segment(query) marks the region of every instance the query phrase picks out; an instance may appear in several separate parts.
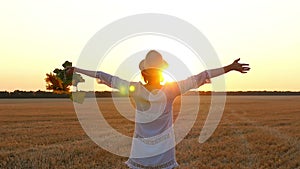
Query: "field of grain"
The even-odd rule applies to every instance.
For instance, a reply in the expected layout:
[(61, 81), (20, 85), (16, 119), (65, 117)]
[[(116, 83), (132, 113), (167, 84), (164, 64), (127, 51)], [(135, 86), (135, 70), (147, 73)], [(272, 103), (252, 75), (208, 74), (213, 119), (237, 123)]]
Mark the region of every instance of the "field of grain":
[[(201, 96), (200, 109), (197, 120), (189, 133), (176, 147), (176, 155), (180, 168), (300, 168), (300, 96), (228, 96), (223, 116), (219, 125), (213, 135), (203, 145), (198, 142), (200, 132), (208, 112), (210, 104), (210, 96)], [(86, 135), (79, 122), (72, 102), (67, 99), (0, 99), (0, 168), (96, 168), (126, 168), (124, 163), (128, 158), (115, 155), (101, 148)], [(125, 135), (132, 136), (134, 124), (121, 116), (116, 110), (110, 98), (100, 98), (98, 103), (104, 116), (112, 127)], [(174, 103), (174, 119), (178, 113), (180, 98)]]

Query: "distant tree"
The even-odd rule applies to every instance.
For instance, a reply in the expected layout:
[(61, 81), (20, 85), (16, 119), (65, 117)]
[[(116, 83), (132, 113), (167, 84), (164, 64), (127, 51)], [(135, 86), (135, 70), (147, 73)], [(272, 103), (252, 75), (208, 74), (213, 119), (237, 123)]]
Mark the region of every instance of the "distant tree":
[(75, 73), (72, 75), (70, 75), (66, 73), (66, 69), (69, 67), (72, 67), (72, 62), (66, 61), (62, 64), (63, 68), (64, 69), (60, 69), (58, 68), (54, 69), (53, 73), (47, 73), (46, 76), (45, 80), (46, 82), (46, 88), (47, 90), (51, 90), (55, 93), (60, 94), (70, 94), (70, 86), (72, 85), (76, 87), (76, 90), (78, 90), (77, 87), (78, 83), (83, 82), (85, 81), (80, 74)]

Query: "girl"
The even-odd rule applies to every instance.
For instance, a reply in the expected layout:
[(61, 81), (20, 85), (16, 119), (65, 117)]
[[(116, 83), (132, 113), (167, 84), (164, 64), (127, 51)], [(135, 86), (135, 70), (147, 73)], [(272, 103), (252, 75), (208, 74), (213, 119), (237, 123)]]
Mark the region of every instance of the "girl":
[(124, 86), (129, 95), (135, 100), (136, 108), (136, 113), (134, 137), (132, 143), (131, 155), (126, 163), (129, 168), (136, 169), (159, 169), (170, 169), (178, 166), (175, 156), (174, 133), (172, 126), (172, 104), (175, 98), (191, 89), (197, 88), (204, 84), (209, 82), (211, 78), (216, 77), (233, 70), (243, 73), (247, 73), (250, 69), (248, 64), (244, 64), (238, 63), (240, 59), (236, 59), (232, 64), (221, 68), (207, 70), (181, 81), (167, 83), (163, 85), (159, 82), (163, 81), (162, 72), (168, 65), (160, 53), (154, 50), (150, 50), (147, 54), (144, 60), (140, 61), (139, 68), (146, 84), (142, 84), (141, 82), (130, 82), (108, 74), (101, 71), (91, 71), (73, 67), (68, 68), (67, 72), (71, 73), (75, 72), (99, 79), (103, 83), (110, 87), (124, 90)]

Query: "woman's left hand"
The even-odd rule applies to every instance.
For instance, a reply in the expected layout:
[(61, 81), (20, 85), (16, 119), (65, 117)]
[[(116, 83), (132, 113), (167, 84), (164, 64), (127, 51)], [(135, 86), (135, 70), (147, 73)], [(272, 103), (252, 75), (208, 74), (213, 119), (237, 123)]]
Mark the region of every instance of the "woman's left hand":
[(66, 70), (66, 74), (69, 75), (73, 75), (74, 71), (75, 71), (75, 67), (67, 67)]

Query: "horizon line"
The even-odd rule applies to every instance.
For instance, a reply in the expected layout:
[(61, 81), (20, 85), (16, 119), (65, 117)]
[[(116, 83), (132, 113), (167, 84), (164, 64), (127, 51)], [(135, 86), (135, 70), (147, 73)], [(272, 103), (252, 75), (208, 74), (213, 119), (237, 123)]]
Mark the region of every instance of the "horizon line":
[[(191, 90), (187, 92), (300, 92), (300, 90), (296, 91), (297, 90), (236, 90), (220, 91), (204, 90)], [(0, 92), (6, 92), (11, 93), (19, 91), (20, 92), (49, 92), (53, 93), (53, 91), (45, 90), (27, 90), (23, 90), (17, 89), (13, 91), (4, 90), (0, 90)], [(117, 90), (94, 90), (96, 91), (90, 90), (91, 91), (83, 90), (79, 90), (78, 92), (120, 92)], [(75, 92), (77, 91), (69, 91), (71, 92)]]

